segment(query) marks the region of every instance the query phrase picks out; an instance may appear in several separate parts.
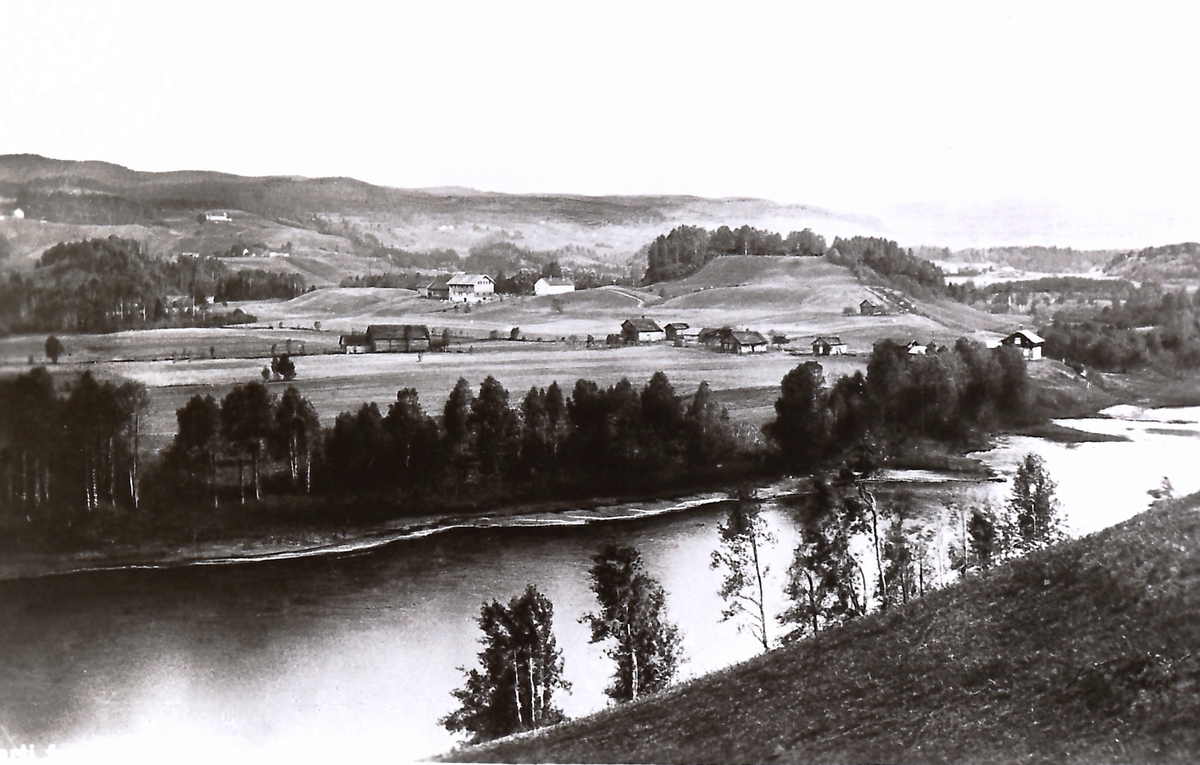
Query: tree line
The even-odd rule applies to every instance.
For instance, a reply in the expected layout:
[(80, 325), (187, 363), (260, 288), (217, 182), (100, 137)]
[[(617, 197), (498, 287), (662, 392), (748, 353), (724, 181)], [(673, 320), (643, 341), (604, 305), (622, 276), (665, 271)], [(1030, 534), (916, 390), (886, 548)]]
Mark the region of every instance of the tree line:
[(86, 371), (64, 391), (57, 390), (52, 376), (42, 367), (0, 383), (0, 470), (3, 476), (3, 505), (40, 527), (67, 531), (93, 511), (121, 506), (134, 511), (141, 509), (141, 477), (143, 461), (140, 451), (140, 435), (149, 399), (141, 383), (99, 381)]
[(941, 268), (930, 261), (914, 255), (912, 249), (904, 249), (894, 241), (879, 237), (854, 236), (846, 239), (836, 237), (826, 256), (829, 261), (850, 268), (856, 275), (869, 281), (873, 277), (880, 277), (891, 286), (917, 296), (940, 296), (946, 293), (945, 277)]
[(918, 440), (959, 443), (1003, 425), (1026, 423), (1038, 415), (1021, 351), (1005, 345), (991, 350), (977, 342), (960, 337), (953, 347), (931, 345), (922, 353), (887, 339), (874, 344), (865, 375), (860, 371), (840, 377), (830, 386), (819, 362), (804, 362), (784, 376), (774, 418), (764, 428), (786, 468), (805, 471), (870, 454), (877, 460), (888, 451)]
[(458, 381), (437, 418), (425, 413), (415, 389), (401, 389), (385, 414), (374, 402), (340, 414), (322, 441), (316, 480), (323, 490), (339, 492), (399, 491), (417, 497), (445, 489), (494, 496), (508, 493), (542, 496), (649, 489), (700, 478), (711, 481), (716, 464), (739, 455), (739, 445), (727, 413), (703, 382), (685, 406), (664, 373), (658, 372), (640, 390), (626, 379), (604, 388), (589, 380), (578, 380), (568, 395), (556, 382), (545, 388), (533, 387), (516, 403), (501, 383), (489, 375), (475, 392), (465, 378)]
[(723, 225), (711, 233), (702, 227), (681, 225), (665, 235), (661, 235), (649, 244), (647, 251), (648, 264), (642, 283), (649, 284), (681, 278), (697, 271), (714, 258), (721, 255), (773, 255), (818, 256), (826, 252), (825, 239), (808, 229), (790, 232), (786, 238), (777, 233), (758, 229), (745, 225), (735, 230)]
[(1110, 371), (1128, 371), (1148, 366), (1156, 366), (1171, 369), (1193, 369), (1200, 366), (1200, 293), (1189, 295), (1186, 289), (1171, 292), (1152, 282), (1127, 290), (1123, 293), (1113, 293), (1110, 304), (1096, 310), (1059, 311), (1051, 324), (1042, 328), (1041, 332), (1046, 341), (1044, 352), (1049, 357), (1063, 359), (1069, 363)]
[(234, 272), (217, 258), (199, 257), (162, 258), (149, 254), (137, 240), (114, 237), (57, 244), (43, 252), (32, 274), (14, 273), (0, 283), (0, 333), (43, 332), (102, 332), (158, 326), (220, 323), (219, 312), (204, 309), (208, 301), (255, 299), (296, 296), (306, 288), (299, 275), (270, 273), (262, 271)]

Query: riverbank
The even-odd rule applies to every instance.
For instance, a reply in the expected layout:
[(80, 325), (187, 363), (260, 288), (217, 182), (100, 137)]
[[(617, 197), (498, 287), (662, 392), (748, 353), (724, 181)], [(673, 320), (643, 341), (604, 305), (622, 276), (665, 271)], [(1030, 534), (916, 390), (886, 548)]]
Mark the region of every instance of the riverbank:
[[(585, 501), (556, 501), (513, 503), (492, 509), (467, 512), (421, 514), (345, 530), (296, 529), (288, 533), (238, 537), (176, 544), (159, 541), (114, 545), (100, 551), (8, 553), (0, 561), (0, 581), (90, 571), (169, 568), (209, 565), (228, 565), (309, 557), (361, 554), (383, 546), (458, 529), (573, 526), (650, 517), (727, 503), (733, 488), (696, 491), (593, 498)], [(766, 501), (798, 492), (804, 479), (783, 478), (756, 488), (756, 496)]]
[(879, 613), (642, 700), (538, 733), (449, 753), (447, 761), (554, 762), (819, 762), (865, 761), (1194, 762), (1200, 755), (1200, 734), (1193, 722), (1200, 709), (1200, 662), (1193, 653), (1200, 634), (1200, 493), (1166, 503), (1107, 530), (1017, 560), (885, 613)]

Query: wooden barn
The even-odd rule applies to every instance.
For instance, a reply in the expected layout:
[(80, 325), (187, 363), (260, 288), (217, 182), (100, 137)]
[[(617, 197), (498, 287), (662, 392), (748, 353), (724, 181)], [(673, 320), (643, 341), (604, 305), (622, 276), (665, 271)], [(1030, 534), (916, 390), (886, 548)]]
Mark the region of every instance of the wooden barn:
[(371, 325), (367, 330), (365, 337), (371, 352), (382, 353), (419, 352), (429, 350), (430, 344), (430, 334), (428, 328), (424, 325)]

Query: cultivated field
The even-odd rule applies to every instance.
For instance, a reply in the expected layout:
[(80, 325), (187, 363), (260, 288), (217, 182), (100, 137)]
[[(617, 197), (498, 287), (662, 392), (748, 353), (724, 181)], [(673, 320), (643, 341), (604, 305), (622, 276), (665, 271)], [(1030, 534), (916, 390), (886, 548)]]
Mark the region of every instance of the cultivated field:
[[(459, 376), (476, 386), (491, 374), (503, 383), (516, 403), (533, 384), (543, 388), (556, 381), (569, 393), (576, 380), (584, 377), (606, 386), (626, 377), (639, 387), (656, 371), (666, 371), (679, 394), (690, 395), (703, 380), (724, 395), (720, 396), (736, 419), (760, 425), (768, 417), (782, 377), (805, 358), (782, 352), (738, 356), (697, 348), (678, 348), (662, 345), (574, 351), (553, 345), (501, 341), (476, 344), (451, 353), (406, 354), (326, 355), (296, 358), (298, 377), (292, 384), (313, 402), (324, 424), (330, 424), (339, 412), (355, 409), (364, 402), (376, 402), (384, 413), (400, 388), (416, 388), (427, 411), (438, 414)], [(197, 393), (221, 398), (234, 384), (261, 380), (262, 359), (202, 359), (190, 361), (140, 361), (57, 365), (56, 372), (67, 373), (89, 369), (97, 376), (138, 380), (151, 389), (151, 408), (146, 424), (150, 444), (163, 444), (175, 433), (175, 410)], [(864, 366), (866, 357), (844, 357), (821, 361), (829, 374), (841, 374)], [(274, 382), (269, 385), (278, 395), (288, 383)]]
[[(883, 292), (862, 285), (847, 270), (818, 258), (721, 257), (690, 278), (649, 289), (610, 287), (551, 297), (504, 297), (467, 310), (396, 289), (321, 289), (290, 300), (241, 304), (261, 319), (260, 325), (213, 329), (173, 329), (62, 337), (68, 351), (54, 371), (64, 375), (90, 370), (99, 377), (135, 379), (152, 389), (152, 407), (147, 427), (151, 444), (164, 444), (175, 431), (174, 411), (196, 392), (221, 397), (235, 384), (259, 380), (273, 353), (292, 352), (297, 370), (296, 387), (313, 402), (325, 423), (365, 402), (376, 402), (384, 412), (400, 387), (416, 387), (428, 412), (437, 413), (459, 376), (476, 386), (489, 375), (497, 377), (517, 400), (531, 387), (557, 382), (568, 389), (582, 377), (606, 386), (626, 377), (640, 386), (656, 371), (666, 371), (679, 393), (686, 396), (706, 380), (738, 420), (753, 428), (770, 418), (782, 376), (808, 357), (809, 345), (816, 335), (840, 335), (856, 356), (820, 359), (831, 377), (861, 368), (873, 343), (882, 337), (948, 343), (963, 335), (995, 338), (1009, 320), (952, 303), (916, 304), (913, 312), (876, 316), (844, 315), (843, 309), (868, 298), (881, 302)], [(684, 321), (695, 327), (731, 326), (786, 334), (791, 340), (786, 352), (774, 346), (766, 353), (736, 356), (698, 347), (677, 348), (665, 343), (608, 349), (602, 346), (605, 334), (618, 333), (623, 319), (643, 315), (661, 322)], [(338, 353), (338, 333), (378, 323), (426, 323), (437, 337), (447, 327), (456, 338), (450, 353), (346, 355)], [(0, 373), (14, 374), (42, 361), (44, 336), (0, 339)], [(506, 339), (515, 325), (529, 341), (486, 340), (494, 330)], [(598, 345), (589, 349), (583, 341), (591, 333)], [(280, 393), (286, 383), (272, 382)]]
[[(619, 331), (622, 320), (642, 315), (660, 322), (685, 322), (694, 327), (730, 326), (780, 333), (806, 344), (819, 334), (839, 334), (853, 349), (866, 350), (881, 336), (946, 343), (964, 335), (1005, 333), (1015, 326), (1013, 317), (991, 315), (958, 304), (916, 302), (912, 313), (892, 304), (884, 292), (861, 284), (848, 270), (819, 258), (732, 256), (718, 258), (689, 278), (648, 288), (608, 287), (549, 297), (502, 297), (468, 309), (417, 297), (413, 291), (394, 289), (326, 289), (283, 302), (240, 303), (241, 308), (265, 321), (306, 328), (321, 320), (323, 329), (347, 331), (382, 322), (419, 323), (451, 328), (454, 332), (482, 338), (495, 329), (506, 335), (512, 327), (520, 327), (525, 337), (547, 339), (602, 337)], [(890, 306), (894, 311), (884, 316), (844, 315), (844, 308), (856, 309), (864, 298)]]

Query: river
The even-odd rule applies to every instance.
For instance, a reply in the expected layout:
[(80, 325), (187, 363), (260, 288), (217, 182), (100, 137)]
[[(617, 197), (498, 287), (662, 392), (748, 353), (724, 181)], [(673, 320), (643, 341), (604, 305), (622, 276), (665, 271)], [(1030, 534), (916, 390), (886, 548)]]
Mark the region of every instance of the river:
[[(447, 750), (458, 741), (437, 724), (455, 705), (449, 692), (462, 682), (458, 667), (474, 665), (479, 633), (474, 621), (484, 599), (509, 599), (533, 582), (555, 603), (555, 630), (572, 690), (557, 699), (569, 717), (601, 709), (612, 665), (578, 619), (594, 606), (587, 575), (591, 555), (607, 540), (636, 546), (666, 591), (669, 614), (683, 632), (685, 678), (712, 671), (756, 654), (756, 640), (735, 623), (720, 621), (719, 574), (708, 567), (724, 509), (702, 505), (675, 513), (575, 526), (462, 528), (348, 554), (227, 565), (92, 572), (0, 582), (0, 750), (17, 744), (54, 745), (85, 760), (159, 761), (163, 758), (308, 761), (411, 760)], [(1144, 411), (1120, 407), (1102, 418), (1062, 422), (1071, 427), (1129, 437), (1130, 441), (1064, 444), (1013, 436), (980, 456), (1000, 474), (1008, 477), (1020, 457), (1033, 450), (1046, 458), (1072, 535), (1090, 533), (1145, 510), (1165, 475), (1180, 494), (1200, 490), (1200, 408)], [(776, 541), (765, 548), (770, 611), (783, 609), (782, 584), (797, 535), (786, 510), (768, 502), (764, 514)], [(1008, 483), (963, 484), (936, 476), (895, 476), (919, 487), (967, 501), (1004, 500)]]

